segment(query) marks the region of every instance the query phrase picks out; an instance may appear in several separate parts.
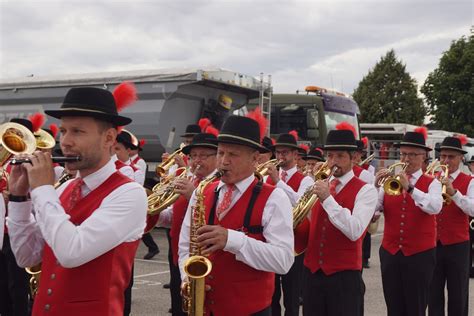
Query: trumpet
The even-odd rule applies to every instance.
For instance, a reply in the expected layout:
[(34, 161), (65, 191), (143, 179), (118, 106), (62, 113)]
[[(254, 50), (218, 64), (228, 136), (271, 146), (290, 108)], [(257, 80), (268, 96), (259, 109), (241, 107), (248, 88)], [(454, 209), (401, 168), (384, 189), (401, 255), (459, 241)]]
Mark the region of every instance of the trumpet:
[[(443, 176), (441, 176), (437, 177), (440, 180), (448, 179), (449, 177), (449, 167), (445, 164), (441, 164), (441, 162), (437, 159), (430, 163), (427, 167), (425, 173), (430, 175), (436, 178), (436, 173), (439, 169), (443, 172)], [(444, 183), (442, 186), (442, 190), (443, 202), (447, 205), (448, 205), (452, 202), (452, 198), (451, 197), (447, 192), (447, 187)]]
[(161, 162), (156, 168), (156, 173), (159, 177), (163, 177), (167, 173), (171, 166), (175, 164), (175, 159), (177, 155), (184, 156), (183, 152), (182, 154), (182, 149), (180, 148), (167, 157), (168, 158)]
[(378, 186), (383, 186), (384, 192), (388, 195), (398, 195), (402, 194), (402, 192), (403, 188), (401, 183), (400, 182), (400, 177), (399, 175), (395, 175), (395, 168), (399, 166), (403, 167), (402, 168), (401, 172), (404, 172), (408, 166), (408, 163), (406, 163), (398, 162), (388, 167), (388, 171), (392, 174), (379, 179), (378, 184)]
[(267, 175), (268, 171), (270, 166), (274, 165), (276, 167), (280, 167), (278, 166), (282, 163), (276, 159), (272, 159), (260, 164), (256, 167), (256, 174), (259, 174), (262, 178)]
[(375, 153), (373, 154), (372, 154), (365, 159), (359, 163), (359, 166), (364, 166), (362, 165), (367, 164), (371, 162), (375, 157)]

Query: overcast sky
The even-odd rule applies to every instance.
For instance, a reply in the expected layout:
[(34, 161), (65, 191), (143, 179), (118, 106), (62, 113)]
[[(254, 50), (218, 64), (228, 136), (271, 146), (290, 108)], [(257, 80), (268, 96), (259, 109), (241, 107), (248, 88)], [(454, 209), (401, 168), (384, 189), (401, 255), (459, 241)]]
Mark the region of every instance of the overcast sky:
[(389, 49), (393, 48), (420, 85), (429, 73), (436, 68), (442, 52), (449, 48), (451, 41), (469, 34), (474, 14), (474, 0), (454, 0), (342, 1), (338, 0), (322, 1), (202, 1), (157, 0), (149, 1), (100, 1), (96, 0), (60, 1), (0, 1), (0, 79), (22, 77), (31, 74), (35, 76), (155, 68), (216, 66), (256, 76), (261, 72), (272, 74), (275, 92), (292, 92), (307, 85), (318, 85), (351, 93), (361, 79)]

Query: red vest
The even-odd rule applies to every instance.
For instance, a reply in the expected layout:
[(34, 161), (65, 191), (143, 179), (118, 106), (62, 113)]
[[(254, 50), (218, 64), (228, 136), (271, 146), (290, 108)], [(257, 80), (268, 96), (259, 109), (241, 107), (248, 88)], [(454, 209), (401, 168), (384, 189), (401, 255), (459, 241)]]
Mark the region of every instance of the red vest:
[[(129, 283), (131, 275), (131, 269), (139, 240), (132, 242), (125, 242), (119, 245), (93, 260), (75, 268), (65, 268), (60, 266), (51, 248), (45, 243), (43, 257), (41, 281), (37, 297), (35, 299), (33, 310), (33, 315), (70, 316), (80, 316), (87, 315), (91, 316), (118, 315), (123, 314), (124, 297), (123, 293)], [(90, 216), (100, 205), (103, 199), (115, 189), (131, 181), (117, 171), (97, 188), (82, 199), (75, 206), (68, 214), (72, 223), (79, 225)], [(60, 200), (62, 205), (69, 200), (72, 189), (70, 184), (61, 195)]]
[(116, 159), (118, 160), (115, 161), (116, 169), (119, 170), (124, 167), (128, 166), (131, 167), (134, 172), (135, 172), (139, 169), (132, 163), (129, 165), (126, 164), (120, 160)]
[(371, 164), (366, 163), (361, 166), (360, 167), (366, 170), (368, 170), (370, 165)]
[(364, 169), (361, 167), (357, 165), (354, 165), (352, 169), (353, 169), (354, 175), (359, 178), (360, 176), (360, 175)]
[[(236, 316), (249, 315), (270, 306), (274, 289), (274, 273), (257, 270), (236, 259), (234, 254), (221, 250), (209, 256), (213, 265), (211, 273), (206, 278), (206, 283), (211, 286), (212, 290), (206, 293), (205, 309), (207, 314), (212, 313), (217, 316)], [(254, 181), (220, 222), (216, 216), (214, 224), (238, 231), (243, 227), (244, 216), (257, 180)], [(274, 187), (264, 184), (255, 202), (249, 226), (261, 226), (264, 207)], [(205, 194), (206, 218), (208, 219), (214, 200), (215, 192), (218, 182), (214, 182), (206, 187)], [(247, 233), (247, 236), (260, 240), (265, 241), (262, 233), (254, 234)]]
[[(298, 171), (296, 172), (295, 172), (287, 182), (286, 184), (292, 188), (295, 192), (297, 192), (299, 188), (301, 183), (305, 176), (302, 173)], [(267, 179), (266, 183), (271, 185), (275, 185), (272, 180), (271, 177), (267, 177)]]
[(178, 263), (178, 252), (179, 238), (182, 225), (187, 209), (189, 201), (184, 197), (180, 196), (173, 205), (173, 210), (171, 226), (170, 233), (171, 247), (173, 262), (176, 266)]
[(131, 164), (136, 165), (141, 158), (141, 157), (137, 155), (137, 156), (131, 163)]
[[(415, 203), (410, 194), (394, 196), (390, 196), (385, 193), (384, 198), (383, 206), (385, 221), (385, 225), (382, 243), (383, 248), (394, 256), (400, 249), (405, 256), (409, 256), (436, 247), (436, 221), (435, 216), (422, 211)], [(415, 187), (423, 192), (428, 192), (429, 186), (434, 178), (423, 174), (418, 180)]]
[[(348, 238), (337, 228), (331, 223), (326, 212), (319, 201), (314, 204), (312, 211), (310, 231), (309, 232), (308, 245), (304, 262), (305, 266), (313, 273), (321, 269), (327, 276), (341, 271), (354, 270), (362, 270), (362, 244), (363, 236), (354, 242)], [(334, 198), (343, 207), (353, 211), (356, 196), (365, 183), (356, 177), (353, 177)]]
[[(436, 216), (437, 224), (437, 239), (440, 240), (443, 245), (449, 245), (463, 242), (469, 240), (469, 216), (467, 215), (452, 201), (449, 205), (444, 204), (441, 212)], [(466, 195), (469, 184), (472, 179), (469, 175), (461, 172), (453, 182), (453, 187), (459, 191), (462, 195)]]

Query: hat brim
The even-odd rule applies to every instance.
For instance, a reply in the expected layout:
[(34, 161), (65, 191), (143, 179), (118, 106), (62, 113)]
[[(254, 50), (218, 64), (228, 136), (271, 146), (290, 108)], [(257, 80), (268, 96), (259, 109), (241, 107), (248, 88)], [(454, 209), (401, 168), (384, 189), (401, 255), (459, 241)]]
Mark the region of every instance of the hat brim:
[(183, 147), (181, 151), (188, 156), (192, 148), (201, 147), (209, 148), (217, 150), (217, 146), (216, 144), (204, 143), (198, 143), (194, 144), (191, 144)]
[(355, 151), (357, 150), (357, 146), (355, 145), (347, 145), (339, 144), (336, 144), (332, 145), (324, 145), (323, 148), (325, 150), (336, 150), (351, 151)]
[(442, 146), (438, 148), (435, 148), (435, 151), (439, 152), (444, 149), (447, 150), (454, 150), (462, 153), (463, 154), (467, 154), (467, 151), (465, 151), (457, 147), (447, 146)]
[(427, 146), (415, 143), (407, 142), (401, 142), (393, 145), (396, 148), (400, 148), (401, 146), (414, 147), (424, 149), (428, 151), (432, 151), (432, 148), (428, 147)]
[(317, 156), (308, 155), (306, 156), (301, 158), (304, 160), (317, 160), (322, 162), (326, 161), (322, 158)]
[(226, 136), (219, 135), (217, 139), (217, 143), (225, 143), (229, 144), (240, 145), (252, 148), (260, 152), (261, 153), (266, 153), (270, 152), (268, 149), (251, 140), (248, 140), (244, 138), (231, 135), (224, 135)]
[(198, 134), (200, 133), (186, 133), (179, 136), (182, 137), (193, 137)]
[(46, 114), (55, 118), (60, 119), (63, 117), (92, 117), (101, 120), (105, 121), (110, 122), (117, 126), (124, 126), (129, 124), (133, 121), (130, 118), (118, 115), (114, 115), (106, 113), (84, 109), (85, 110), (79, 109), (66, 109), (60, 110), (46, 110), (45, 112)]
[(293, 148), (299, 151), (300, 150), (302, 149), (297, 145), (289, 143), (275, 143), (275, 144), (271, 146), (274, 151), (276, 147), (288, 147)]

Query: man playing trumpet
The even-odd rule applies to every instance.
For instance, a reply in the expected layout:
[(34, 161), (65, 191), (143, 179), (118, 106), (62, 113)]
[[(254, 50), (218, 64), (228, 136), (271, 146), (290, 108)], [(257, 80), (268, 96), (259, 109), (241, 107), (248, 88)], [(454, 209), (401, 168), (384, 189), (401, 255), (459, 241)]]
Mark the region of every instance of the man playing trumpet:
[[(441, 186), (438, 180), (423, 173), (421, 168), (427, 152), (432, 150), (424, 144), (428, 133), (425, 128), (418, 128), (411, 132), (407, 132), (400, 144), (395, 145), (400, 148), (400, 161), (405, 164), (405, 171), (398, 174), (396, 182), (393, 177), (385, 181), (392, 181), (397, 189), (384, 191), (383, 186), (379, 188), (379, 198), (378, 209), (383, 209), (385, 220), (384, 233), (380, 253), (382, 279), (384, 295), (389, 315), (424, 315), (428, 303), (429, 289), (435, 267), (436, 255), (436, 224), (435, 215), (439, 213), (442, 207)], [(377, 172), (375, 184), (377, 187), (381, 186), (389, 173), (386, 168)]]
[[(469, 231), (469, 216), (474, 216), (474, 179), (460, 170), (462, 165), (463, 155), (467, 153), (462, 146), (468, 140), (464, 137), (446, 137), (437, 151), (440, 151), (440, 164), (447, 166), (447, 170), (443, 170), (440, 175), (441, 183), (445, 186), (446, 200), (440, 213), (436, 215), (437, 227), (436, 267), (434, 272), (430, 290), (429, 311), (429, 316), (444, 315), (445, 307), (445, 287), (447, 283), (448, 303), (448, 315), (468, 316), (469, 284), (469, 258), (470, 254)], [(444, 172), (447, 171), (448, 177)]]

